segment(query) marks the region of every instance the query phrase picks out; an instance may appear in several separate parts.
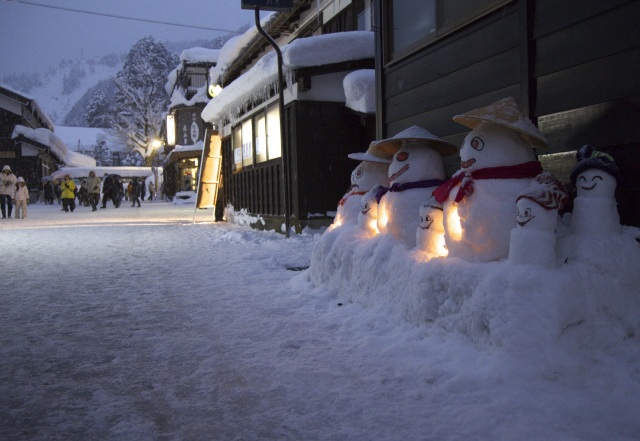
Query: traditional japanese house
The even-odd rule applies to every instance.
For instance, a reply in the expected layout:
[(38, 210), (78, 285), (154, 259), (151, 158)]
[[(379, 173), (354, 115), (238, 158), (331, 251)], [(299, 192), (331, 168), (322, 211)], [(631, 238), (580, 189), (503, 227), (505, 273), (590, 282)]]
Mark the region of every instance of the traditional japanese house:
[(290, 9), (274, 13), (262, 22), (262, 27), (282, 50), (283, 114), (280, 109), (279, 80), (276, 53), (255, 27), (229, 42), (222, 50), (237, 54), (230, 59), (220, 60), (211, 73), (211, 83), (222, 88), (219, 94), (210, 101), (202, 114), (203, 118), (217, 129), (222, 140), (223, 162), (223, 200), (227, 208), (228, 218), (239, 212), (251, 215), (253, 227), (285, 231), (286, 219), (298, 233), (306, 226), (330, 225), (338, 203), (349, 187), (351, 173), (358, 163), (346, 158), (349, 153), (364, 151), (375, 136), (375, 102), (368, 108), (349, 81), (349, 75), (360, 74), (374, 91), (374, 34), (371, 30), (371, 9), (369, 0), (345, 1), (296, 0)]
[[(375, 2), (374, 17), (377, 38), (376, 51), (376, 75), (378, 99), (377, 120), (378, 137), (391, 136), (415, 123), (460, 146), (468, 129), (452, 120), (453, 116), (512, 96), (537, 125), (550, 144), (549, 148), (537, 152), (542, 165), (567, 184), (575, 161), (575, 151), (586, 143), (614, 156), (622, 176), (616, 195), (622, 224), (640, 226), (640, 82), (637, 75), (640, 62), (640, 35), (637, 31), (637, 19), (640, 15), (640, 2), (624, 0), (516, 0), (465, 0), (453, 2), (445, 0), (381, 0)], [(449, 174), (460, 168), (458, 158), (452, 156), (446, 161)]]
[(202, 152), (205, 129), (212, 126), (204, 122), (201, 117), (201, 113), (210, 98), (208, 94), (209, 82), (209, 69), (216, 65), (219, 49), (191, 48), (181, 53), (179, 66), (170, 74), (167, 86), (170, 97), (170, 105), (167, 116), (166, 129), (166, 140), (164, 151), (156, 152), (160, 157), (164, 157), (164, 193), (172, 198), (178, 192), (185, 191), (192, 192), (196, 190), (196, 185)]

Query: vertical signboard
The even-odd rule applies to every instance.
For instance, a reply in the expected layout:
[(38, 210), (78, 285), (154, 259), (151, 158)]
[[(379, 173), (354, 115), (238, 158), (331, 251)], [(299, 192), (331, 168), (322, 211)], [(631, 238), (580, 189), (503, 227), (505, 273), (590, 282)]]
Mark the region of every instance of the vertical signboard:
[(196, 202), (196, 208), (210, 208), (216, 205), (221, 174), (222, 158), (221, 140), (218, 131), (210, 130), (205, 131), (205, 141), (202, 155)]

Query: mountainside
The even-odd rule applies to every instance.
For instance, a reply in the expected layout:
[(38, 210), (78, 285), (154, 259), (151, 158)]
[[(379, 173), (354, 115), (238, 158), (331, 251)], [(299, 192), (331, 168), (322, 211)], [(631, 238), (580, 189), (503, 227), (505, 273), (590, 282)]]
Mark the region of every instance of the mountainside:
[[(58, 66), (50, 67), (44, 72), (13, 74), (0, 78), (0, 82), (35, 99), (56, 125), (84, 126), (83, 116), (86, 112), (86, 105), (97, 90), (112, 89), (109, 85), (110, 79), (115, 77), (122, 67), (127, 53), (117, 54), (113, 53), (106, 56), (82, 59), (62, 59)], [(205, 41), (201, 40), (184, 42), (166, 42), (165, 45), (169, 51), (178, 56), (185, 49), (193, 47), (220, 48), (231, 35)]]

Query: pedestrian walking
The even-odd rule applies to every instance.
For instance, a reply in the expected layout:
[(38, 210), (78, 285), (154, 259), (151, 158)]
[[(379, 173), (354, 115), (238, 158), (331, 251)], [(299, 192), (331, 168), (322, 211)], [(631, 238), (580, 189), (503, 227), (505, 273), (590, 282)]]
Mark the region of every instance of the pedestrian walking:
[(50, 181), (46, 181), (44, 185), (44, 195), (45, 205), (53, 205), (54, 195), (54, 191), (53, 186)]
[(63, 208), (61, 209), (66, 212), (73, 212), (75, 208), (75, 193), (76, 187), (75, 183), (71, 179), (69, 174), (66, 174), (61, 185), (62, 192), (61, 196)]
[(145, 200), (146, 192), (146, 187), (143, 179), (140, 183), (139, 181), (140, 194), (140, 198), (143, 202)]
[(15, 219), (27, 219), (27, 208), (29, 201), (29, 192), (25, 181), (23, 177), (18, 177), (17, 180), (18, 187), (15, 193)]
[(150, 182), (149, 185), (149, 201), (152, 201), (155, 195), (155, 186), (153, 182)]
[(7, 218), (11, 218), (13, 206), (12, 203), (15, 197), (17, 179), (15, 175), (13, 174), (9, 165), (4, 165), (4, 166), (0, 175), (0, 208), (3, 219)]
[(139, 197), (141, 192), (141, 186), (137, 179), (138, 178), (133, 178), (132, 182), (130, 183), (131, 189), (131, 195), (132, 205), (130, 206), (134, 207), (137, 202), (139, 208), (141, 206)]
[(95, 172), (92, 169), (89, 173), (86, 183), (87, 195), (88, 201), (92, 208), (92, 212), (97, 210), (97, 205), (100, 199), (100, 186), (101, 182), (100, 178), (96, 176)]

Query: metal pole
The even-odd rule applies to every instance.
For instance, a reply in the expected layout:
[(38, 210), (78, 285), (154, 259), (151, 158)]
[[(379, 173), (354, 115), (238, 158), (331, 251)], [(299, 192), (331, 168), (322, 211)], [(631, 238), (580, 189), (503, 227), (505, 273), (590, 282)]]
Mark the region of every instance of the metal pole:
[(274, 49), (277, 55), (278, 75), (279, 101), (280, 125), (280, 135), (282, 150), (283, 176), (284, 192), (285, 218), (286, 237), (290, 238), (290, 205), (289, 170), (289, 166), (284, 117), (284, 81), (282, 69), (283, 63), (282, 54), (280, 48), (270, 35), (260, 26), (259, 7), (255, 5), (255, 18), (256, 26), (261, 35), (265, 38)]

